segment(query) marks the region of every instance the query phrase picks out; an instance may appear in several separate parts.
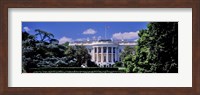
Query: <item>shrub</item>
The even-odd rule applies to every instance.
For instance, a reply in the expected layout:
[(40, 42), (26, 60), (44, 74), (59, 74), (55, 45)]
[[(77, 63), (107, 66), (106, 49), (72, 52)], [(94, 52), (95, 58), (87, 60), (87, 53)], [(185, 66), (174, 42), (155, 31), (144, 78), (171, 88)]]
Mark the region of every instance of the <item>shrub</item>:
[(116, 63), (112, 66), (117, 67), (122, 67), (123, 65), (123, 63), (121, 62), (114, 62)]
[(90, 67), (99, 67), (94, 63), (96, 62), (93, 62), (90, 60), (87, 61), (87, 66)]

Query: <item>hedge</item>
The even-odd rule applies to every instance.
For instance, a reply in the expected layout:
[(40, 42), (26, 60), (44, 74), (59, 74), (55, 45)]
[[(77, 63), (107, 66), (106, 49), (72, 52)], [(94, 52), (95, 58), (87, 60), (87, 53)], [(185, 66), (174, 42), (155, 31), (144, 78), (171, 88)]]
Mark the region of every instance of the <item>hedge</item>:
[(108, 71), (117, 72), (118, 70), (118, 68), (106, 68), (92, 67), (87, 68), (73, 67), (52, 67), (50, 68), (31, 68), (29, 69), (29, 73), (36, 72), (86, 72), (84, 71), (91, 72), (110, 72)]
[(118, 71), (35, 71), (32, 73), (124, 73), (126, 72)]

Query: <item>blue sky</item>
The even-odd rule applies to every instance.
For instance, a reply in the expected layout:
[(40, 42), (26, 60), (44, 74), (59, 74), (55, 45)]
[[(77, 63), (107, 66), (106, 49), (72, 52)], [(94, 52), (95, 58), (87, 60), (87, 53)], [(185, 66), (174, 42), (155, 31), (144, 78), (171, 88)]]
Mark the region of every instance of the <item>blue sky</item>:
[[(55, 38), (59, 40), (60, 43), (63, 43), (67, 41), (80, 41), (89, 40), (100, 39), (104, 39), (123, 40), (121, 39), (128, 40), (134, 40), (138, 39), (138, 34), (137, 36), (138, 31), (142, 29), (146, 29), (147, 27), (148, 22), (22, 22), (22, 27), (23, 31), (26, 31), (30, 33), (30, 34), (34, 34), (34, 30), (36, 29), (40, 29), (51, 33), (54, 34)], [(106, 32), (106, 38), (105, 35), (105, 30)]]

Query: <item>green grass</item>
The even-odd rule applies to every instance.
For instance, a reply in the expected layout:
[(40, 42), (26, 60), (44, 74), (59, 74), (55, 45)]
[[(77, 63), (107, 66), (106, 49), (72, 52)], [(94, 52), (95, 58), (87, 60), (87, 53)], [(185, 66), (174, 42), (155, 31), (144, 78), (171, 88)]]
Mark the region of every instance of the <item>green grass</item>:
[(126, 72), (126, 68), (124, 67), (118, 67), (118, 71), (122, 73), (125, 73)]

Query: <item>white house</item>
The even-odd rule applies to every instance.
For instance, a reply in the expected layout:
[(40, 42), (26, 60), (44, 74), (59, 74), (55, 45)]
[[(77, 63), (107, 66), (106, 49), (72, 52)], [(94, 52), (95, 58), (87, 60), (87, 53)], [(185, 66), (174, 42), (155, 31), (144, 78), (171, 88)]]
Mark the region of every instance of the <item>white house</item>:
[(81, 45), (85, 46), (88, 50), (88, 51), (90, 54), (92, 58), (91, 57), (91, 61), (95, 62), (99, 67), (110, 67), (114, 64), (115, 64), (116, 61), (121, 61), (120, 58), (120, 54), (123, 50), (126, 47), (124, 46), (129, 46), (133, 47), (137, 44), (136, 42), (124, 41), (119, 41), (105, 40), (91, 41), (87, 40), (89, 41), (75, 42), (73, 42), (69, 43), (70, 46)]

